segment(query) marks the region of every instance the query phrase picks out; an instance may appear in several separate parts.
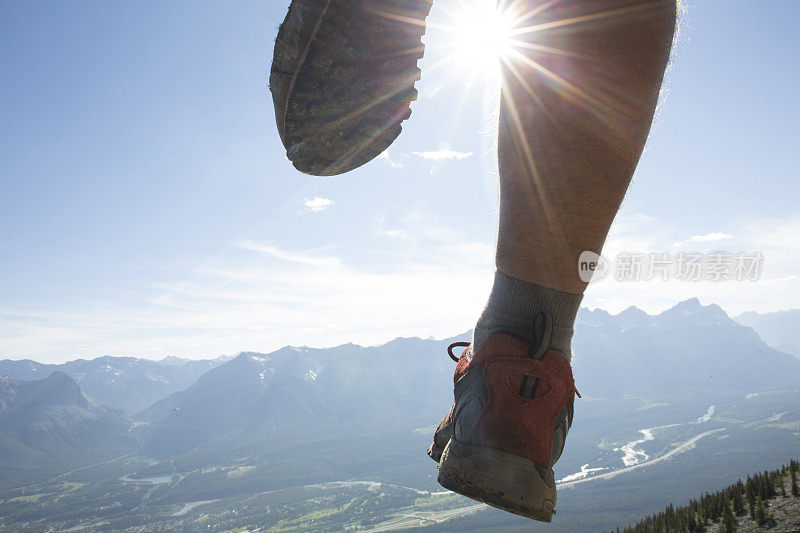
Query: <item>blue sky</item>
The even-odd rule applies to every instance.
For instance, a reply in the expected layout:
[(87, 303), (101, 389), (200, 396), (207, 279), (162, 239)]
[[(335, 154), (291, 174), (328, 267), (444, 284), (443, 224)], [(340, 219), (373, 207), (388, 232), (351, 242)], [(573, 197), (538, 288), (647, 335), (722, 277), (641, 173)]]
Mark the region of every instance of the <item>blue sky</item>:
[[(267, 351), (286, 344), (325, 346), (351, 341), (371, 345), (398, 336), (448, 336), (471, 328), (491, 284), (497, 205), (493, 140), (496, 87), (490, 68), (455, 51), (449, 30), (466, 12), (463, 0), (438, 0), (432, 12), (419, 99), (401, 137), (382, 158), (342, 177), (316, 178), (296, 173), (285, 159), (276, 131), (266, 82), (274, 35), (286, 8), (284, 2), (28, 1), (0, 1), (0, 346), (0, 356), (55, 361), (108, 354), (116, 355), (205, 357), (245, 350)], [(589, 287), (584, 304), (619, 311), (633, 304), (654, 313), (692, 295), (736, 313), (794, 308), (800, 296), (799, 112), (797, 100), (800, 4), (790, 1), (703, 0), (688, 2), (656, 125), (605, 252), (699, 250), (762, 251), (765, 269), (760, 282), (600, 282)]]

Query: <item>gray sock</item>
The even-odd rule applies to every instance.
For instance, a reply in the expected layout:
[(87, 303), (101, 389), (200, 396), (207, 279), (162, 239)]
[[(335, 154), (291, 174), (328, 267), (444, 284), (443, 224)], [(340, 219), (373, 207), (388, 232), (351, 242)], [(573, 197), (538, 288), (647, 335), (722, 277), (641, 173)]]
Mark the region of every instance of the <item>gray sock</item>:
[(486, 307), (474, 328), (472, 351), (477, 350), (484, 341), (495, 331), (505, 331), (530, 343), (534, 342), (533, 324), (535, 316), (540, 311), (547, 311), (552, 317), (554, 326), (550, 347), (563, 353), (571, 358), (571, 341), (574, 323), (583, 295), (561, 292), (517, 279), (497, 271), (491, 293)]

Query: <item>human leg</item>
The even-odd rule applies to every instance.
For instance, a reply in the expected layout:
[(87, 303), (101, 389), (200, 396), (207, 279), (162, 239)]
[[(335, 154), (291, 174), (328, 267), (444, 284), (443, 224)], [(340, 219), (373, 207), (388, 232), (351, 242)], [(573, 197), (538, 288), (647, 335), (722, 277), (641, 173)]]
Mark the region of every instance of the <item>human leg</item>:
[(643, 150), (651, 124), (671, 46), (675, 24), (675, 0), (606, 0), (602, 2), (571, 0), (537, 3), (515, 0), (506, 7), (516, 22), (516, 52), (502, 63), (503, 89), (500, 116), (498, 151), (500, 182), (500, 215), (496, 261), (498, 272), (487, 307), (476, 328), (476, 348), (494, 330), (504, 329), (522, 338), (535, 313), (543, 309), (554, 318), (554, 348), (569, 355), (573, 322), (586, 284), (578, 275), (578, 258), (584, 250), (599, 254)]
[(572, 421), (575, 387), (569, 361), (572, 327), (586, 283), (578, 277), (578, 259), (583, 250), (599, 253), (641, 155), (653, 117), (673, 38), (676, 6), (674, 0), (559, 0), (539, 3), (517, 0), (508, 6), (517, 22), (517, 51), (504, 64), (498, 152), (500, 176), (500, 222), (495, 283), (486, 308), (476, 327), (473, 342), (458, 361), (455, 377), (455, 404), (438, 428), (429, 454), (440, 462), (439, 482), (445, 487), (497, 507), (538, 520), (549, 521), (555, 511), (556, 491), (552, 467), (560, 456)]

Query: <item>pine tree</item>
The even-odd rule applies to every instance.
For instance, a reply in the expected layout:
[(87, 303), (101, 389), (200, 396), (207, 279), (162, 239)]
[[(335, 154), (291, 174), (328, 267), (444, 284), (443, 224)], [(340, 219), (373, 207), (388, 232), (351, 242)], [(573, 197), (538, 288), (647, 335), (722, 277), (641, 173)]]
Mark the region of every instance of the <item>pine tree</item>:
[[(720, 522), (720, 531), (736, 531), (736, 514), (741, 510), (742, 514), (748, 511), (752, 519), (761, 526), (773, 520), (770, 514), (768, 500), (779, 493), (777, 484), (783, 494), (788, 492), (786, 485), (786, 474), (791, 475), (791, 492), (797, 496), (800, 470), (800, 464), (793, 459), (789, 466), (748, 476), (745, 484), (740, 480), (735, 484), (712, 494), (706, 493), (697, 500), (690, 500), (688, 505), (676, 508), (671, 503), (660, 513), (646, 517), (633, 526), (623, 529), (623, 533), (702, 533), (709, 522)], [(745, 510), (745, 500), (748, 506)]]
[(692, 533), (697, 529), (698, 523), (696, 517), (694, 513), (693, 513), (688, 517), (687, 524), (687, 528), (685, 529), (691, 533)]
[(762, 525), (766, 523), (769, 519), (765, 503), (759, 495), (756, 500), (756, 516), (755, 520), (758, 525)]
[(752, 494), (748, 494), (748, 498), (747, 501), (748, 505), (749, 515), (752, 520), (756, 520), (756, 499)]
[(735, 520), (732, 513), (731, 506), (730, 502), (725, 501), (720, 531), (723, 533), (733, 533), (736, 529)]
[(733, 506), (734, 514), (738, 516), (739, 515), (743, 514), (744, 510), (744, 503), (742, 493), (737, 485), (733, 491)]
[(774, 477), (772, 473), (765, 471), (764, 474), (764, 486), (765, 486), (763, 499), (766, 500), (773, 498), (776, 494), (774, 484)]
[(768, 500), (772, 495), (772, 487), (767, 473), (766, 471), (758, 475), (759, 482), (758, 493), (762, 500)]

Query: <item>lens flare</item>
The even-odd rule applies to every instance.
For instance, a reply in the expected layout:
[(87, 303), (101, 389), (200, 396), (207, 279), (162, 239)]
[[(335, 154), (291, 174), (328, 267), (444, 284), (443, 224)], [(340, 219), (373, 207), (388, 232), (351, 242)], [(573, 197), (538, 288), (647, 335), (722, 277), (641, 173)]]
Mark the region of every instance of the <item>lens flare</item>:
[(498, 9), (496, 0), (473, 0), (464, 3), (451, 14), (451, 20), (446, 29), (449, 34), (448, 46), (451, 50), (451, 57), (457, 61), (461, 67), (483, 71), (495, 68), (513, 52), (513, 21), (509, 12)]

